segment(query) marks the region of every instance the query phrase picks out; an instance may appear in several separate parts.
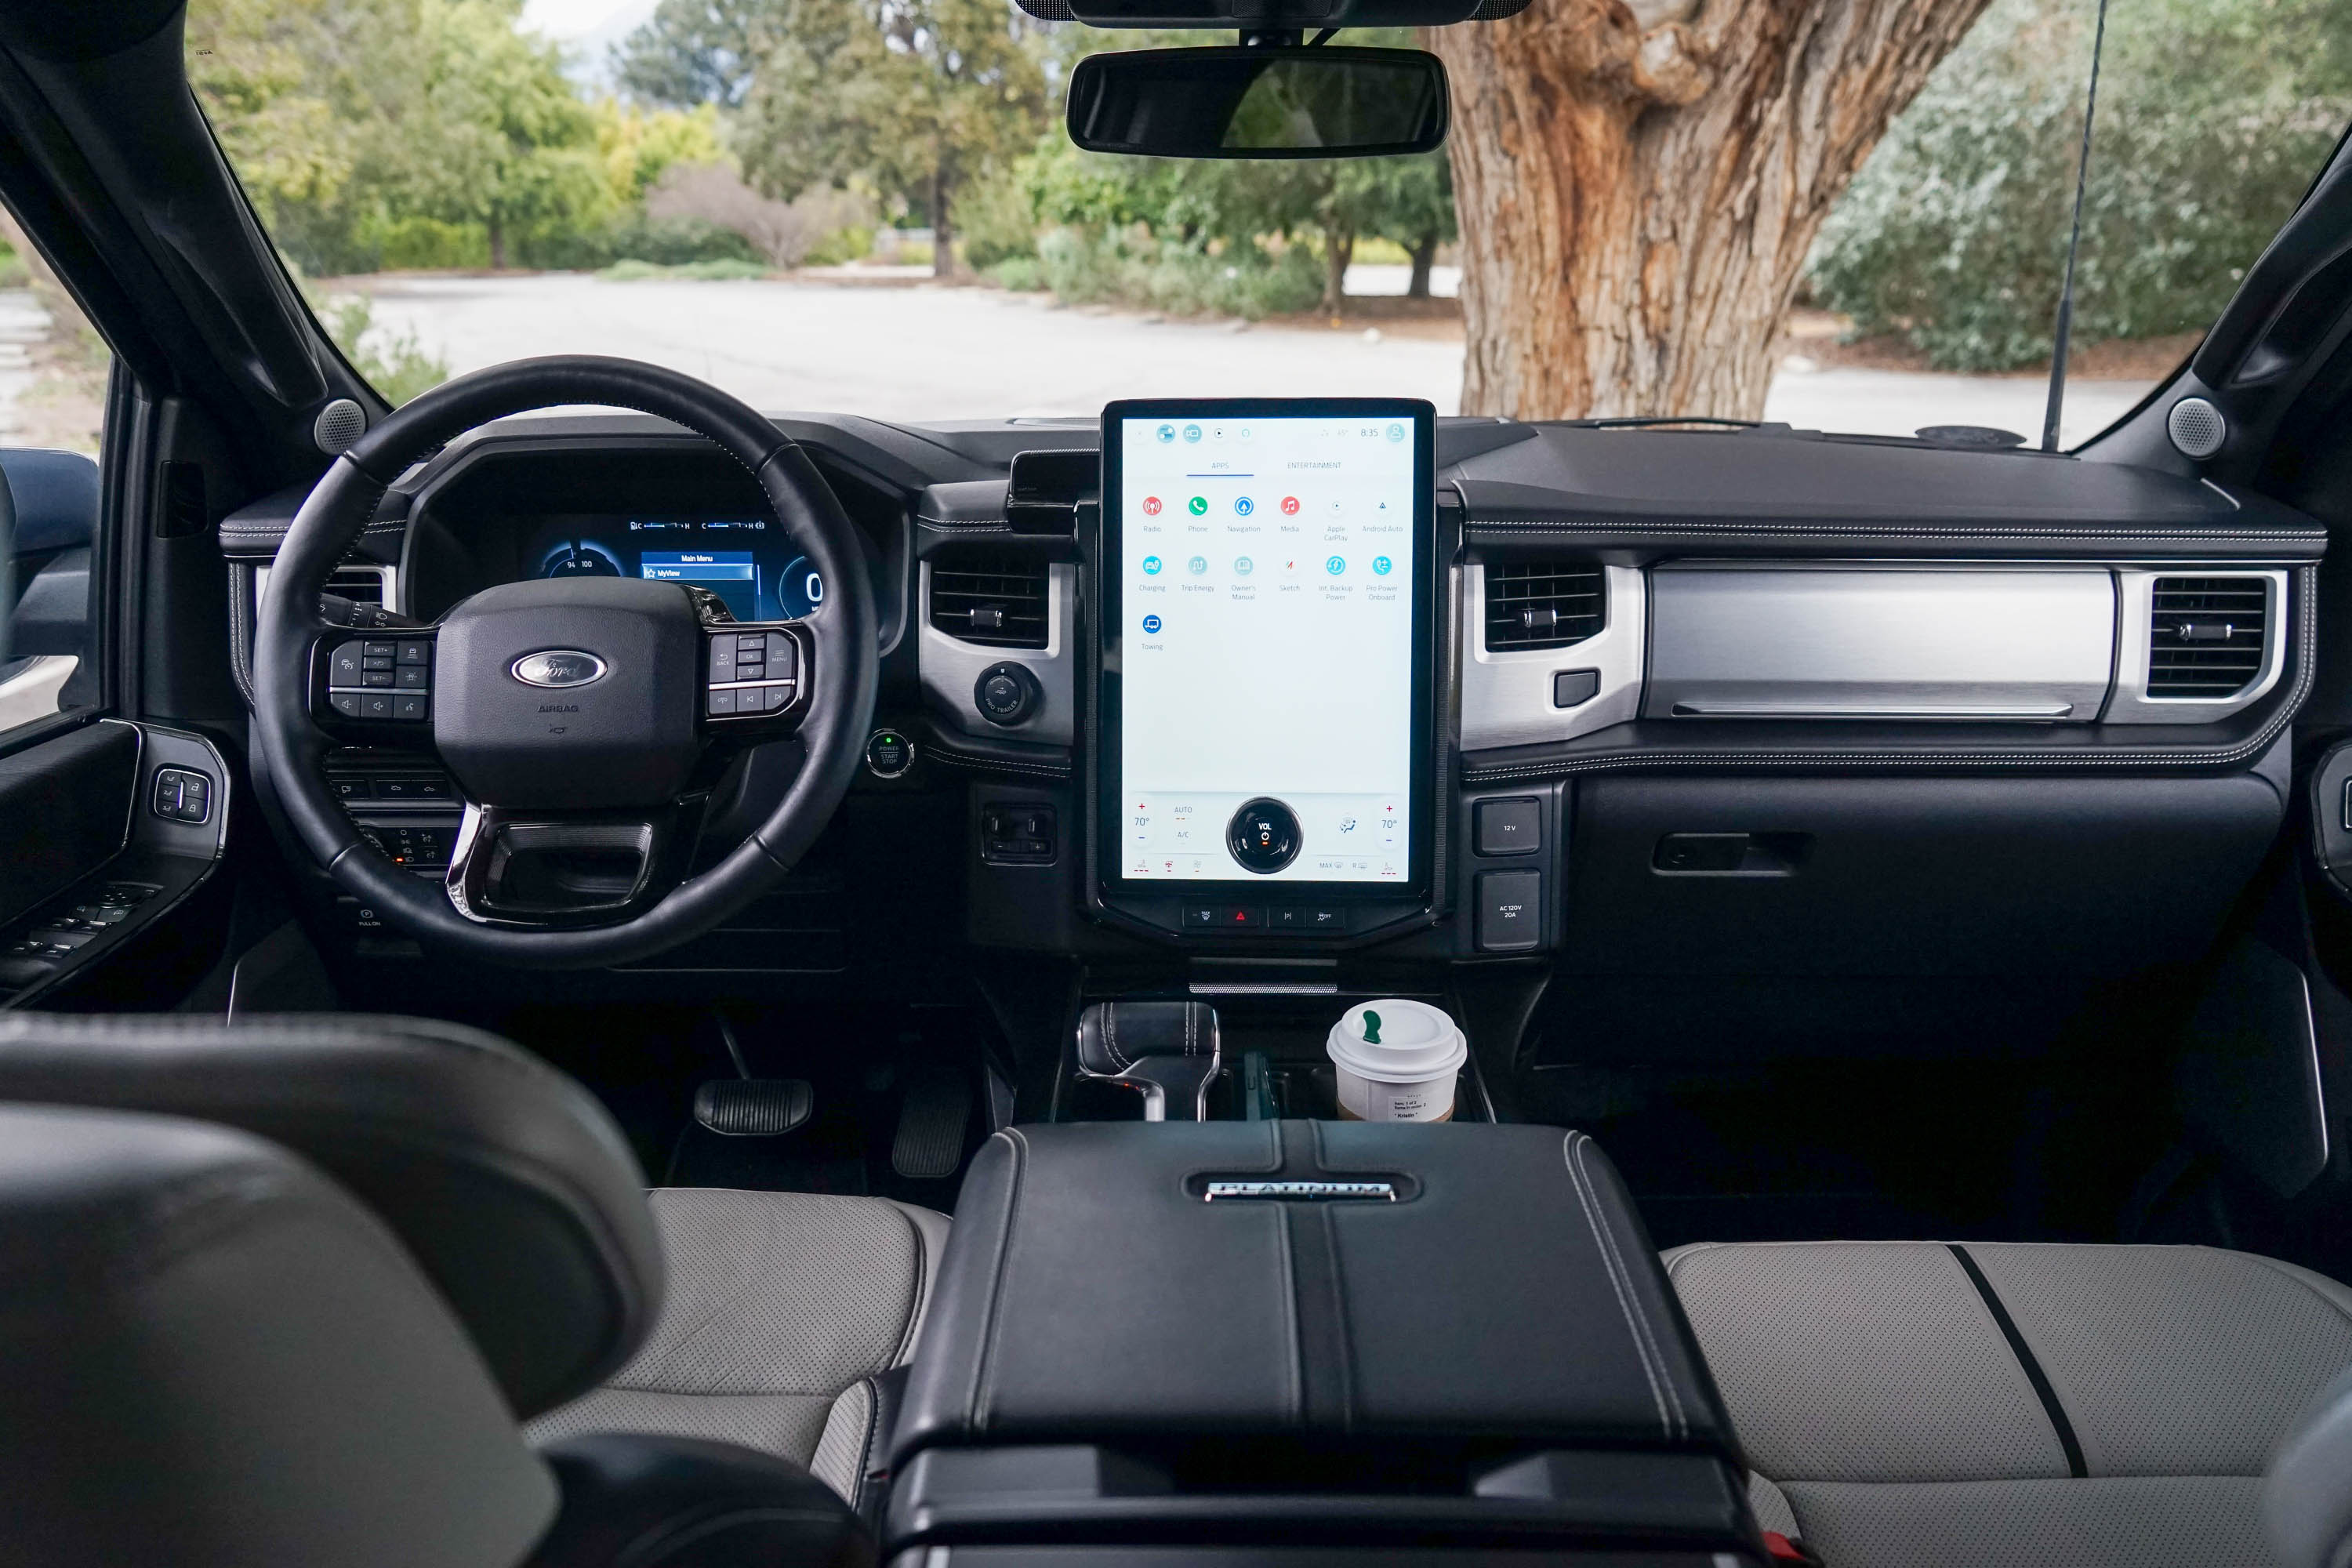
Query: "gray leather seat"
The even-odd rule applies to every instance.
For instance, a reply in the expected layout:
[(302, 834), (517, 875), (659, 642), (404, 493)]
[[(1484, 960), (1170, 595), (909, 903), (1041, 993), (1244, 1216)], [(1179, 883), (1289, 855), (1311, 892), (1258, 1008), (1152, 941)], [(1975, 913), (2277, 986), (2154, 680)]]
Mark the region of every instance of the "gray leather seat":
[(793, 1459), (854, 1500), (887, 1400), (877, 1379), (910, 1359), (950, 1225), (936, 1212), (873, 1198), (707, 1189), (665, 1189), (650, 1194), (667, 1271), (667, 1294), (646, 1346), (602, 1387), (530, 1423), (535, 1439), (592, 1431), (666, 1433), (729, 1441)]
[(592, 1432), (653, 1433), (740, 1443), (806, 1467), (852, 1501), (884, 1404), (875, 1380), (911, 1356), (948, 1229), (945, 1216), (884, 1200), (769, 1192), (670, 1188), (644, 1198), (642, 1175), (612, 1120), (581, 1086), (508, 1043), (479, 1031), (431, 1020), (371, 1016), (277, 1016), (231, 1026), (189, 1017), (19, 1016), (0, 1019), (0, 1100), (175, 1114), (241, 1128), (308, 1157), (396, 1228), (480, 1347), (512, 1411), (538, 1441)]
[(2307, 1269), (2251, 1255), (2200, 1247), (1824, 1242), (1686, 1247), (1666, 1253), (1666, 1264), (1756, 1474), (1750, 1489), (1762, 1526), (1798, 1538), (1830, 1568), (1948, 1564), (1961, 1568), (2273, 1564), (2281, 1561), (2263, 1525), (2264, 1474), (2325, 1387), (2352, 1363), (2352, 1289)]

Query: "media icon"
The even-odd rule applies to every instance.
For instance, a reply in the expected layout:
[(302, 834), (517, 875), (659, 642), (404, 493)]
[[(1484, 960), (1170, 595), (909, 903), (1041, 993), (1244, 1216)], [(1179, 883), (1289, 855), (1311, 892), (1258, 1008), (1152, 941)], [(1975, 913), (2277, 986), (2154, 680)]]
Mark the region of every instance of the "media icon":
[(1156, 496), (1147, 496), (1141, 503), (1141, 509), (1146, 516), (1159, 516), (1162, 510), (1162, 501)]
[(1327, 573), (1335, 576), (1343, 574), (1346, 569), (1346, 563), (1343, 557), (1335, 554), (1329, 557), (1325, 563)]
[(1281, 502), (1281, 510), (1285, 515), (1296, 515), (1300, 510), (1300, 500), (1295, 496), (1286, 496)]
[(1390, 557), (1381, 555), (1374, 558), (1371, 563), (1372, 569), (1376, 574), (1384, 576), (1390, 574), (1392, 568), (1392, 563)]
[(1161, 559), (1156, 555), (1146, 555), (1141, 563), (1141, 569), (1148, 575), (1157, 575), (1161, 572), (1163, 565)]
[(1233, 569), (1236, 575), (1246, 576), (1254, 573), (1254, 562), (1251, 557), (1244, 555), (1235, 558)]
[(1206, 571), (1208, 564), (1204, 557), (1196, 555), (1188, 560), (1188, 570), (1194, 575), (1203, 574)]
[(1146, 615), (1141, 623), (1143, 631), (1148, 635), (1156, 635), (1161, 630), (1163, 623), (1160, 616), (1154, 615)]
[(1195, 516), (1204, 515), (1208, 508), (1208, 504), (1204, 497), (1195, 495), (1187, 503), (1189, 512)]
[(1245, 517), (1252, 515), (1255, 510), (1255, 502), (1251, 498), (1244, 496), (1234, 499), (1234, 509), (1236, 515)]

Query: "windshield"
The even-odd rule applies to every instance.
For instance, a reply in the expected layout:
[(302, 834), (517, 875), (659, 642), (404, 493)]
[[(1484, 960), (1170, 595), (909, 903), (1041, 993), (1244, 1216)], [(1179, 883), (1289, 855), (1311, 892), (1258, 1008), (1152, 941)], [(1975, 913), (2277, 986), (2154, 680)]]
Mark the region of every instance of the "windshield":
[[(1061, 92), (1077, 58), (1101, 48), (1231, 41), (1231, 34), (1118, 34), (1033, 18), (1008, 0), (194, 0), (187, 17), (190, 79), (273, 239), (356, 368), (395, 402), (453, 374), (526, 354), (591, 351), (670, 364), (772, 410), (832, 410), (899, 420), (1088, 415), (1118, 396), (1381, 395), (1519, 418), (1701, 416), (1873, 434), (1979, 425), (2038, 438), (2081, 137), (2096, 0), (2002, 0), (1925, 9), (1885, 0), (1805, 0), (1778, 8), (1670, 0), (1544, 0), (1500, 23), (1343, 33), (1334, 43), (1433, 47), (1451, 70), (1455, 125), (1446, 151), (1402, 159), (1179, 163), (1077, 153), (1061, 130)], [(2094, 435), (2172, 371), (2307, 186), (2352, 109), (2352, 0), (2138, 0), (2109, 17), (2077, 279), (2065, 444)], [(1884, 14), (1795, 46), (1764, 15)]]

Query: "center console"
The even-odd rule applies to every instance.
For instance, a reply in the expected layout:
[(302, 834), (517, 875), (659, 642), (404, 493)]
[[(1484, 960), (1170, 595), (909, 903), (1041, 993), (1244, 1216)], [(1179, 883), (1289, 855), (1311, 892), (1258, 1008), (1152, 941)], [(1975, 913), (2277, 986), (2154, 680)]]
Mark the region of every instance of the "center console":
[(898, 1564), (1154, 1560), (1210, 1564), (1303, 1561), (1300, 1552), (1437, 1563), (1572, 1560), (1719, 1565), (1763, 1560), (1732, 1432), (1649, 1242), (1610, 1163), (1585, 1136), (1538, 1127), (1172, 1121), (1019, 1126), (997, 1135), (972, 1163), (892, 1441), (885, 1548)]

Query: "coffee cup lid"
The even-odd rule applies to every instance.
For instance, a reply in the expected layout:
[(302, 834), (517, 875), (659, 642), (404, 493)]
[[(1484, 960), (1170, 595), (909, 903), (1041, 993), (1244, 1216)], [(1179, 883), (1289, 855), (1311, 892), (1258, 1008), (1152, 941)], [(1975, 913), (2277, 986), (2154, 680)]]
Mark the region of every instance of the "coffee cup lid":
[(1326, 1049), (1335, 1063), (1364, 1078), (1385, 1082), (1408, 1082), (1435, 1078), (1459, 1069), (1466, 1058), (1466, 1040), (1449, 1016), (1439, 1008), (1410, 999), (1384, 997), (1351, 1006), (1331, 1028)]

